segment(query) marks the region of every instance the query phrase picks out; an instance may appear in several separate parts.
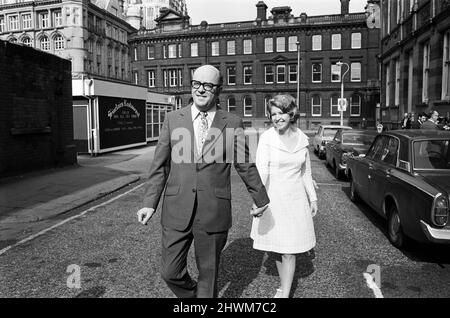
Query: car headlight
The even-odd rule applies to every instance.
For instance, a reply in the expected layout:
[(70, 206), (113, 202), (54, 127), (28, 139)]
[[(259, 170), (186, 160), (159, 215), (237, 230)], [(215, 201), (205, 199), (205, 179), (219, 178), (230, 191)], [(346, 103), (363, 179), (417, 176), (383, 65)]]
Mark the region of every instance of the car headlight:
[(435, 225), (440, 226), (444, 226), (446, 225), (448, 221), (449, 209), (449, 203), (447, 197), (441, 194), (439, 194), (435, 199), (434, 201), (432, 215), (432, 220)]

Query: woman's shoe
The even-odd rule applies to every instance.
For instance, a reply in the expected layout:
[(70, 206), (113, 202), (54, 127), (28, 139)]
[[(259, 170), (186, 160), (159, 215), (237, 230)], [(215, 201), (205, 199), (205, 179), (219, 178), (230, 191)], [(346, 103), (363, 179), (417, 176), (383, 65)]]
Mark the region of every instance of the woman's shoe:
[(282, 298), (282, 293), (283, 293), (282, 289), (277, 289), (277, 291), (273, 298)]

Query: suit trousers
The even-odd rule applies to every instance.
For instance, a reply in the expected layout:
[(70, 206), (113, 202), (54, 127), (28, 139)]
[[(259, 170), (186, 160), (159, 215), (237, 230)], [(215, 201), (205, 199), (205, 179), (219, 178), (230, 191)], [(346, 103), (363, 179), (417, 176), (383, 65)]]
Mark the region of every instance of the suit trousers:
[[(192, 218), (187, 229), (182, 231), (162, 226), (162, 256), (161, 273), (162, 277), (174, 294), (179, 298), (216, 298), (218, 293), (217, 286), (218, 273), (221, 253), (227, 241), (228, 231), (213, 233), (207, 232), (203, 230), (196, 216), (197, 203), (195, 203)], [(198, 283), (192, 279), (187, 270), (187, 256), (193, 241), (194, 243), (196, 264), (199, 272)]]

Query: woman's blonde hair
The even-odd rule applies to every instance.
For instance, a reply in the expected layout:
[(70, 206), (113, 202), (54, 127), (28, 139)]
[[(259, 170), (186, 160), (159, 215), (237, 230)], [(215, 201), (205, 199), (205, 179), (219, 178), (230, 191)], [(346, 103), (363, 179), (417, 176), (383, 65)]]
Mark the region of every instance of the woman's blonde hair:
[(271, 113), (270, 108), (272, 107), (276, 107), (280, 109), (283, 113), (288, 114), (289, 114), (290, 118), (290, 123), (292, 124), (296, 122), (300, 116), (297, 104), (295, 98), (290, 95), (286, 94), (280, 94), (278, 95), (277, 95), (273, 98), (269, 100), (267, 107), (267, 111), (269, 119), (271, 120)]

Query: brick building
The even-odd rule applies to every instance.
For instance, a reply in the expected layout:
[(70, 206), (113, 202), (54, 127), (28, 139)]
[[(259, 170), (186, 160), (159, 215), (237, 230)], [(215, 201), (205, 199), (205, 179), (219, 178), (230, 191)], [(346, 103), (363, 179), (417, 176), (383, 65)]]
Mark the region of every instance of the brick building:
[(382, 17), (381, 63), (382, 67), (381, 109), (381, 120), (392, 128), (396, 128), (404, 113), (419, 113), (435, 109), (443, 116), (449, 117), (450, 111), (450, 1), (420, 0), (387, 0), (380, 1)]
[[(268, 16), (266, 3), (260, 1), (256, 6), (256, 19), (252, 21), (212, 24), (203, 21), (200, 25), (191, 25), (188, 17), (170, 9), (163, 10), (157, 21), (156, 29), (141, 30), (131, 36), (129, 43), (131, 51), (131, 68), (133, 81), (137, 84), (146, 86), (158, 92), (176, 96), (176, 108), (187, 105), (190, 98), (190, 81), (193, 70), (200, 65), (207, 63), (218, 67), (224, 76), (224, 85), (220, 100), (222, 107), (241, 116), (247, 126), (264, 127), (267, 123), (264, 106), (270, 98), (279, 93), (288, 93), (295, 97), (300, 90), (300, 127), (313, 130), (319, 123), (340, 123), (338, 106), (341, 84), (339, 61), (346, 63), (342, 67), (342, 73), (349, 69), (344, 79), (345, 95), (350, 105), (344, 113), (344, 123), (357, 127), (364, 121), (370, 126), (375, 124), (376, 106), (379, 101), (379, 70), (376, 56), (379, 52), (379, 29), (367, 29), (365, 12), (349, 14), (349, 0), (341, 0), (341, 13), (333, 15), (308, 17), (306, 12), (294, 17), (289, 7), (274, 7)], [(297, 65), (300, 59), (300, 73)]]
[(35, 169), (60, 165), (76, 163), (76, 153), (73, 141), (72, 99), (70, 62), (50, 54), (0, 40), (0, 176), (10, 175)]

